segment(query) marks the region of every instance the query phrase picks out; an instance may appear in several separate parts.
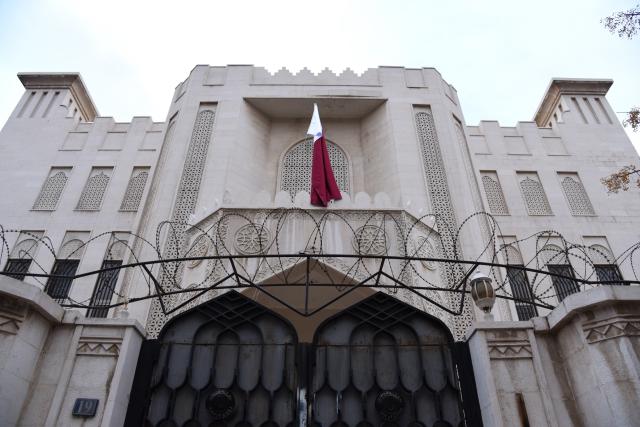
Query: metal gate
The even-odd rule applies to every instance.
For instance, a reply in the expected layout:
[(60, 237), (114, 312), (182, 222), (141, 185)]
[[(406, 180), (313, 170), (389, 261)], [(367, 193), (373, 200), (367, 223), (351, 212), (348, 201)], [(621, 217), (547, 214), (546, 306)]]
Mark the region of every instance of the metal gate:
[(298, 344), (293, 327), (283, 319), (249, 299), (235, 292), (230, 292), (171, 320), (164, 329), (159, 339), (146, 341), (140, 354), (125, 426), (189, 426), (278, 427), (309, 426), (333, 427), (404, 426), (418, 427), (479, 426), (481, 422), (473, 374), (466, 344), (453, 342), (449, 331), (440, 321), (383, 293), (377, 293), (324, 322), (317, 330), (313, 344)]
[(468, 371), (469, 364), (465, 364), (464, 348), (454, 345), (450, 332), (440, 321), (383, 293), (379, 293), (349, 308), (323, 324), (315, 334), (310, 403), (310, 425), (328, 427), (356, 426), (360, 427), (383, 426), (440, 427), (481, 425), (474, 382), (471, 376), (472, 391), (465, 383), (467, 405), (463, 405), (463, 396), (458, 375), (461, 370)]
[(181, 426), (212, 426), (263, 427), (294, 426), (297, 416), (296, 333), (289, 323), (268, 310), (236, 292), (230, 292), (170, 320), (158, 339), (145, 342), (139, 359), (125, 425), (166, 427)]

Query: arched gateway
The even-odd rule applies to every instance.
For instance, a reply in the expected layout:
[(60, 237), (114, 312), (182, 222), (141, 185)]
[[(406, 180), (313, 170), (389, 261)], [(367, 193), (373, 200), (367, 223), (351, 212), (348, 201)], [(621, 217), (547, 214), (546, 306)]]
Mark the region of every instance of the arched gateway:
[(438, 320), (380, 291), (324, 321), (316, 330), (313, 343), (298, 343), (294, 327), (285, 319), (245, 296), (232, 291), (180, 315), (168, 322), (157, 340), (149, 340), (144, 343), (138, 364), (127, 415), (127, 426), (231, 426), (235, 427), (310, 426), (334, 427), (349, 426), (390, 426), (439, 427), (469, 425), (480, 425), (474, 381), (464, 344), (454, 343), (449, 330)]

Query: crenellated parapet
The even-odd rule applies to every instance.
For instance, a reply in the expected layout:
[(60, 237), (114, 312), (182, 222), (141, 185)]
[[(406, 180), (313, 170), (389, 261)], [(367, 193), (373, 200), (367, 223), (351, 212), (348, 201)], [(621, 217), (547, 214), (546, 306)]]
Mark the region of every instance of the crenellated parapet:
[(285, 85), (306, 85), (313, 86), (318, 85), (341, 86), (380, 86), (379, 68), (370, 68), (361, 74), (357, 74), (349, 68), (338, 74), (327, 68), (323, 69), (320, 73), (315, 74), (305, 67), (297, 73), (293, 73), (284, 67), (275, 73), (271, 73), (263, 67), (253, 67), (252, 84), (259, 85), (263, 84), (272, 85), (276, 84)]
[(132, 122), (116, 122), (113, 117), (103, 116), (98, 116), (91, 122), (78, 122), (74, 128), (68, 132), (60, 148), (61, 151), (80, 151), (88, 147), (87, 143), (100, 151), (120, 151), (131, 145), (142, 151), (154, 151), (160, 147), (164, 130), (164, 122), (155, 122), (149, 117), (133, 117)]
[(561, 135), (552, 128), (539, 127), (535, 122), (527, 121), (518, 121), (516, 126), (508, 127), (502, 126), (496, 121), (483, 121), (477, 126), (466, 126), (466, 130), (469, 136), (469, 144), (472, 155), (502, 155), (529, 156), (534, 155), (565, 156), (569, 153)]

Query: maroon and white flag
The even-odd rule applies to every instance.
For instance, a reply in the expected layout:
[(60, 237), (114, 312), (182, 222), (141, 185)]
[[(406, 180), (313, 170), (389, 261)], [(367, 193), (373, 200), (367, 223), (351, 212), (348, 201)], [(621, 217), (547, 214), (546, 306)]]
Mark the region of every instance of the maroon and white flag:
[(307, 134), (312, 135), (314, 139), (311, 176), (311, 190), (310, 197), (312, 206), (313, 205), (326, 207), (331, 200), (341, 200), (341, 195), (339, 189), (336, 183), (332, 169), (319, 115), (317, 106), (314, 102), (314, 109), (310, 125)]

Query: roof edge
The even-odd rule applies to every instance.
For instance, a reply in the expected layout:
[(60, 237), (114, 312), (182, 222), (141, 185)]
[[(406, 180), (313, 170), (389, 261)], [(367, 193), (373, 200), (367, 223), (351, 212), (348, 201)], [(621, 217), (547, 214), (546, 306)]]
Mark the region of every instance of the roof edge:
[(548, 121), (561, 95), (565, 94), (588, 95), (596, 95), (605, 96), (613, 83), (612, 79), (565, 78), (552, 78), (537, 109), (533, 119), (539, 127), (544, 127)]
[(93, 121), (99, 114), (97, 109), (84, 83), (80, 73), (74, 72), (47, 73), (39, 72), (25, 72), (23, 73), (18, 73), (18, 77), (23, 85), (27, 89), (69, 89), (74, 97), (83, 116), (88, 121)]

